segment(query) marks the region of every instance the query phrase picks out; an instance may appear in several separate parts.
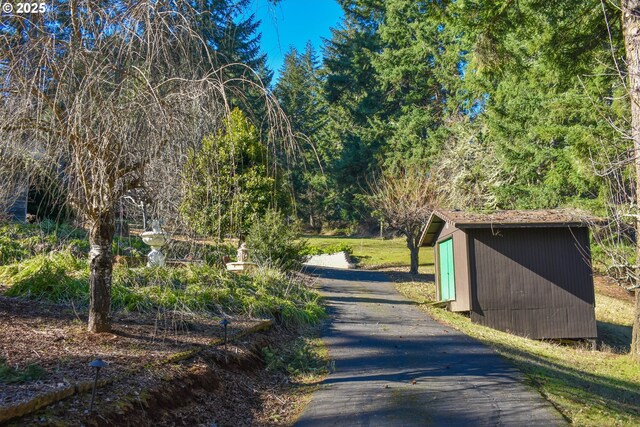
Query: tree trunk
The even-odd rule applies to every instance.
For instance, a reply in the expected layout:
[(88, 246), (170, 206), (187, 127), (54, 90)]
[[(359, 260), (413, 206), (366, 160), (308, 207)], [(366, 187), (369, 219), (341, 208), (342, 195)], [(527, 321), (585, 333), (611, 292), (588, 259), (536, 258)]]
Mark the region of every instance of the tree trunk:
[(419, 258), (419, 246), (415, 245), (412, 238), (407, 237), (407, 246), (410, 251), (410, 274), (418, 274)]
[[(622, 0), (622, 18), (624, 39), (628, 72), (628, 81), (631, 106), (631, 132), (634, 148), (635, 177), (636, 193), (636, 207), (640, 202), (640, 78), (640, 0)], [(631, 351), (634, 358), (640, 359), (640, 305), (638, 291), (636, 291), (635, 319), (633, 329)], [(640, 266), (640, 239), (636, 237), (636, 266)], [(640, 218), (636, 218), (636, 236), (640, 235)], [(636, 272), (636, 286), (638, 286), (638, 272)]]
[(110, 315), (112, 274), (113, 267), (112, 258), (112, 244), (115, 231), (115, 216), (113, 211), (108, 211), (91, 220), (89, 235), (91, 248), (89, 256), (90, 262), (90, 301), (88, 331), (96, 333), (111, 331), (111, 319)]

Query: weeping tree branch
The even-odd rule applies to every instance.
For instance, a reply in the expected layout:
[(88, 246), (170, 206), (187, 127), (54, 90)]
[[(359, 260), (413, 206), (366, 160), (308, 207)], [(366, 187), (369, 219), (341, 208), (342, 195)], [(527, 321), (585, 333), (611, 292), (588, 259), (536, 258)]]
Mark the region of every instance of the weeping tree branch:
[[(89, 227), (90, 244), (91, 287), (89, 330), (95, 332), (108, 331), (110, 327), (110, 295), (112, 264), (111, 245), (115, 229), (115, 210), (120, 199), (132, 191), (146, 186), (149, 170), (156, 170), (169, 159), (172, 166), (182, 161), (186, 148), (199, 143), (230, 111), (229, 99), (237, 95), (230, 92), (239, 88), (225, 82), (223, 71), (215, 68), (214, 54), (197, 31), (196, 24), (203, 16), (187, 1), (145, 1), (107, 2), (92, 0), (59, 3), (33, 20), (25, 16), (14, 15), (6, 17), (6, 24), (0, 31), (0, 78), (2, 82), (0, 108), (0, 155), (14, 156), (24, 152), (38, 154), (39, 161), (54, 165), (67, 188), (67, 200)], [(267, 90), (260, 88), (264, 96), (270, 133), (269, 144), (293, 145), (293, 139), (281, 111)], [(165, 166), (165, 182), (175, 183)], [(158, 196), (162, 194), (162, 188), (152, 188), (149, 193)], [(174, 176), (181, 169), (172, 169)]]

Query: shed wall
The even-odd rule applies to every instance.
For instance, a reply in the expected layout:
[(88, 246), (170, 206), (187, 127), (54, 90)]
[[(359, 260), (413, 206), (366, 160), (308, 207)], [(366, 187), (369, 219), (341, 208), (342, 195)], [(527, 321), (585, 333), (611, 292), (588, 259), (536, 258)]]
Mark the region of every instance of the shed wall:
[[(453, 240), (454, 266), (456, 299), (449, 303), (450, 310), (456, 312), (471, 310), (470, 300), (469, 279), (468, 246), (466, 233), (450, 225), (448, 227), (445, 225), (437, 238), (438, 243), (451, 237)], [(436, 269), (437, 299), (440, 300), (439, 265), (438, 245), (436, 243), (435, 248), (435, 257), (434, 257)]]
[(499, 229), (468, 229), (471, 281), (472, 285), (471, 318), (475, 322), (535, 339), (554, 338), (592, 338), (597, 336), (594, 307), (595, 302), (588, 232), (586, 228), (559, 227), (555, 228)]

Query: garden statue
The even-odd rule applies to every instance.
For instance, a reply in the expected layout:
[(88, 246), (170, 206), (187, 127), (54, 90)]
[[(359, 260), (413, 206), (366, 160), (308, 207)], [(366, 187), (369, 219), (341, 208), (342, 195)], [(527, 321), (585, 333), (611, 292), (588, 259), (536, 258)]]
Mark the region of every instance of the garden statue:
[(240, 262), (247, 262), (248, 260), (248, 250), (246, 247), (245, 243), (242, 243), (237, 252), (237, 261)]
[(238, 249), (237, 254), (237, 262), (232, 262), (226, 263), (227, 270), (232, 271), (241, 272), (245, 271), (249, 271), (256, 267), (256, 264), (248, 261), (249, 257), (247, 256), (249, 251), (245, 244), (246, 243), (242, 243)]
[(143, 241), (150, 246), (152, 249), (148, 256), (148, 260), (147, 267), (158, 266), (165, 266), (165, 255), (160, 250), (166, 241), (165, 233), (162, 230), (158, 220), (152, 220), (152, 231), (143, 232), (141, 236)]

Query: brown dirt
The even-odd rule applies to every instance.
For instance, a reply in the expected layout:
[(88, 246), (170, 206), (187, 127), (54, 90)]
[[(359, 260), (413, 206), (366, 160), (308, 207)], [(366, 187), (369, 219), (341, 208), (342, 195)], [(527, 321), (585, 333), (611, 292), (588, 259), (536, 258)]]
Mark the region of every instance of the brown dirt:
[[(174, 312), (153, 315), (115, 314), (113, 334), (92, 334), (86, 331), (86, 316), (66, 307), (0, 296), (0, 355), (11, 366), (19, 368), (35, 363), (47, 371), (47, 378), (22, 384), (2, 384), (0, 391), (0, 406), (14, 404), (77, 382), (91, 380), (95, 372), (86, 365), (95, 357), (100, 357), (110, 365), (101, 371), (101, 378), (117, 379), (99, 390), (96, 398), (98, 410), (90, 415), (86, 413), (90, 399), (90, 393), (76, 395), (16, 421), (13, 425), (219, 425), (289, 425), (298, 410), (300, 393), (304, 394), (304, 389), (291, 386), (283, 373), (265, 371), (260, 349), (266, 345), (283, 346), (296, 337), (295, 332), (282, 330), (253, 334), (229, 345), (228, 364), (222, 347), (207, 347), (207, 343), (223, 334), (219, 319)], [(198, 348), (204, 349), (195, 358), (178, 363), (157, 365), (173, 354)], [(254, 325), (259, 321), (248, 319), (231, 319), (230, 336)], [(123, 371), (133, 373), (122, 378)]]
[(596, 275), (594, 277), (594, 284), (597, 292), (604, 295), (614, 298), (627, 301), (634, 302), (634, 296), (632, 292), (627, 290), (621, 286), (616, 284), (615, 280), (608, 277)]

